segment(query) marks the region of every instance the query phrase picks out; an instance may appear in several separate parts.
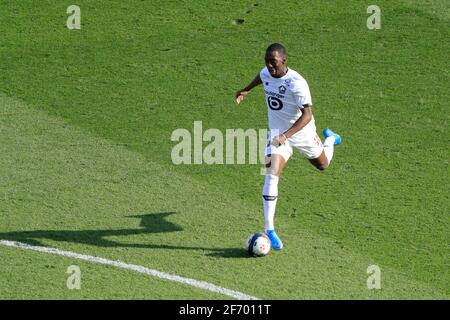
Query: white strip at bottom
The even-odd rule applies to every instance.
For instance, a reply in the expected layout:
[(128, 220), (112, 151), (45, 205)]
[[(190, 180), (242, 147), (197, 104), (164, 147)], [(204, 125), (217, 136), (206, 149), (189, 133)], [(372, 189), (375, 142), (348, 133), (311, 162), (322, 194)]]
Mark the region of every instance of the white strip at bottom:
[(68, 257), (93, 263), (112, 266), (145, 274), (167, 280), (185, 284), (190, 286), (225, 295), (240, 300), (258, 300), (258, 298), (225, 288), (206, 282), (174, 275), (137, 265), (129, 264), (119, 261), (115, 261), (103, 258), (76, 253), (48, 247), (36, 246), (24, 243), (6, 240), (0, 240), (0, 245), (51, 254)]

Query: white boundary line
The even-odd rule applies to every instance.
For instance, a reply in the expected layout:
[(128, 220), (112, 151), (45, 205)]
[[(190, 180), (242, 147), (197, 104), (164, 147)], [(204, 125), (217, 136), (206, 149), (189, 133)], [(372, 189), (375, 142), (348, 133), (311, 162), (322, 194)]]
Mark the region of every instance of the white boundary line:
[(6, 240), (0, 240), (0, 245), (51, 254), (87, 261), (93, 263), (101, 264), (134, 271), (163, 279), (172, 281), (188, 285), (194, 287), (222, 294), (240, 300), (258, 300), (258, 298), (225, 288), (206, 282), (174, 275), (137, 265), (129, 264), (119, 261), (115, 261), (103, 258), (81, 254), (49, 247), (36, 246), (24, 243)]

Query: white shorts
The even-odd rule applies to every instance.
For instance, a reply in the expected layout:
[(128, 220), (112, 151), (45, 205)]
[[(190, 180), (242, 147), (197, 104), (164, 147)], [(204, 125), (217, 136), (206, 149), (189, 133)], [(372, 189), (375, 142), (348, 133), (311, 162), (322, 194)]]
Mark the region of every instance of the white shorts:
[(265, 156), (272, 154), (279, 154), (285, 159), (286, 163), (293, 153), (293, 148), (295, 148), (309, 159), (315, 159), (319, 157), (323, 151), (323, 145), (320, 138), (316, 132), (316, 128), (314, 123), (309, 123), (306, 127), (289, 138), (287, 140), (283, 145), (276, 147), (271, 143), (274, 137), (283, 132), (282, 131), (276, 130), (270, 130), (267, 141), (265, 152)]

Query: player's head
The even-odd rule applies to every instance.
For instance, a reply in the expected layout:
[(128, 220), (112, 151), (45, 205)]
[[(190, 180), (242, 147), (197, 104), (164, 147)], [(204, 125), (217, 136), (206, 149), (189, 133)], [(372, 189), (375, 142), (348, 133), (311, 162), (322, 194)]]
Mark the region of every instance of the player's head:
[(280, 77), (285, 74), (286, 70), (286, 65), (287, 57), (286, 50), (284, 46), (278, 43), (273, 43), (266, 49), (265, 58), (265, 63), (270, 74), (274, 77)]

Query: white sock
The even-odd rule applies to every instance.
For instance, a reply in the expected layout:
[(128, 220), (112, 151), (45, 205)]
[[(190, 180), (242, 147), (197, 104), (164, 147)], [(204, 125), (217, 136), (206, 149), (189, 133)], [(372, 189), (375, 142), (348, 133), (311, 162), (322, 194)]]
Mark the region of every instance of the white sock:
[(333, 157), (334, 149), (335, 136), (330, 136), (325, 139), (323, 145), (324, 145), (324, 149), (325, 155), (326, 156), (328, 160), (328, 163), (329, 165)]
[(264, 211), (265, 229), (266, 231), (274, 229), (274, 218), (277, 200), (278, 194), (278, 185), (279, 177), (274, 175), (268, 174), (265, 178), (265, 182), (262, 193), (263, 195), (263, 205)]

